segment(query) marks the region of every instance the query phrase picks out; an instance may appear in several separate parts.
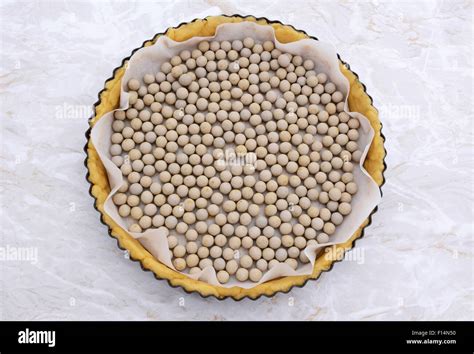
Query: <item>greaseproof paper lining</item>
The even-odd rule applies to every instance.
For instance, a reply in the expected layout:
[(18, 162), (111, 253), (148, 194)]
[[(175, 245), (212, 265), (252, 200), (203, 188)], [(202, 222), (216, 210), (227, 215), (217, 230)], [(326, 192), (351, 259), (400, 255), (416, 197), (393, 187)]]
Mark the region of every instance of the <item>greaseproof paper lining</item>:
[[(360, 113), (348, 111), (349, 82), (340, 71), (337, 55), (332, 45), (311, 39), (305, 39), (286, 44), (278, 42), (271, 26), (259, 25), (251, 22), (221, 24), (217, 27), (215, 37), (194, 37), (183, 42), (176, 42), (165, 36), (160, 36), (154, 45), (139, 49), (129, 60), (121, 85), (120, 110), (128, 108), (128, 94), (125, 90), (127, 81), (132, 78), (141, 78), (147, 73), (157, 74), (162, 63), (185, 49), (194, 49), (201, 40), (242, 40), (246, 37), (251, 37), (260, 42), (270, 40), (275, 43), (275, 47), (285, 52), (301, 56), (306, 59), (312, 59), (316, 65), (314, 71), (326, 73), (331, 80), (345, 96), (345, 111), (360, 121), (358, 145), (362, 152), (360, 163), (355, 165), (353, 173), (359, 190), (351, 200), (352, 211), (336, 229), (335, 233), (330, 236), (330, 242), (307, 247), (303, 250), (311, 262), (299, 266), (295, 271), (289, 265), (282, 263), (265, 272), (258, 283), (237, 281), (232, 279), (226, 284), (219, 284), (214, 267), (207, 267), (200, 272), (192, 275), (186, 274), (190, 278), (225, 287), (239, 286), (243, 288), (250, 288), (273, 279), (286, 276), (308, 275), (312, 273), (317, 255), (321, 248), (346, 242), (350, 238), (381, 200), (380, 188), (362, 166), (375, 133), (367, 118)], [(109, 151), (111, 144), (110, 139), (112, 132), (113, 110), (100, 118), (91, 131), (91, 139), (107, 172), (111, 191), (106, 200), (103, 210), (126, 231), (131, 221), (120, 216), (112, 198), (123, 182), (123, 177), (119, 168), (112, 162)], [(173, 266), (167, 240), (168, 230), (164, 227), (149, 229), (142, 233), (128, 233), (137, 239), (155, 258), (172, 269), (176, 270)]]

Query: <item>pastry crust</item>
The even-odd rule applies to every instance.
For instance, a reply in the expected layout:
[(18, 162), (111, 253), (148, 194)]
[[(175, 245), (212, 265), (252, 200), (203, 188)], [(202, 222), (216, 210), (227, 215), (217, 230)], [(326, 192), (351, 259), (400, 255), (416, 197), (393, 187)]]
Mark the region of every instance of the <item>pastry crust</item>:
[[(110, 235), (117, 239), (120, 248), (128, 250), (131, 259), (140, 262), (143, 269), (152, 271), (157, 279), (165, 279), (173, 286), (179, 286), (188, 292), (197, 292), (205, 297), (212, 296), (219, 298), (231, 297), (237, 301), (245, 297), (255, 299), (263, 295), (271, 296), (278, 292), (288, 292), (293, 286), (302, 286), (310, 279), (317, 279), (322, 272), (330, 269), (335, 261), (340, 260), (345, 251), (351, 249), (355, 240), (362, 237), (364, 228), (370, 223), (370, 215), (346, 243), (337, 245), (333, 250), (337, 252), (326, 252), (316, 260), (312, 275), (285, 277), (272, 280), (248, 289), (237, 287), (227, 288), (211, 285), (201, 281), (194, 280), (165, 266), (157, 260), (135, 239), (119, 226), (108, 216), (104, 212), (104, 203), (110, 191), (107, 175), (104, 167), (89, 137), (90, 129), (87, 135), (88, 141), (85, 149), (87, 154), (85, 163), (88, 170), (87, 178), (91, 185), (90, 193), (95, 199), (95, 207), (101, 214), (101, 221), (108, 226)], [(340, 67), (342, 72), (350, 82), (349, 108), (366, 116), (375, 131), (375, 135), (364, 164), (365, 168), (380, 187), (384, 181), (383, 173), (385, 168), (384, 158), (386, 153), (384, 147), (384, 138), (381, 132), (381, 123), (379, 119), (377, 110), (373, 107), (371, 98), (365, 91), (365, 87), (347, 65), (341, 62)], [(150, 46), (162, 35), (166, 35), (176, 41), (183, 41), (195, 36), (211, 36), (215, 34), (216, 27), (223, 23), (250, 21), (265, 25), (270, 25), (274, 28), (277, 39), (284, 43), (295, 41), (309, 37), (305, 32), (299, 31), (290, 26), (262, 18), (236, 16), (215, 16), (197, 20), (168, 29), (165, 34), (158, 34), (151, 40), (145, 42), (143, 46)], [(125, 71), (128, 60), (124, 60), (121, 67), (116, 69), (112, 78), (106, 82), (104, 90), (99, 94), (99, 100), (95, 107), (95, 114), (89, 121), (91, 128), (106, 113), (119, 107), (120, 83)]]

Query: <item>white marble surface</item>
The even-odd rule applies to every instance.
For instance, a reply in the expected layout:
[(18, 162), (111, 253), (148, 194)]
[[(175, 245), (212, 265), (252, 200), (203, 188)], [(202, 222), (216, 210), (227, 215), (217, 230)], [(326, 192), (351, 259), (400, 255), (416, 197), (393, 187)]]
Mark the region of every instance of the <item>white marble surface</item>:
[[(0, 261), (0, 319), (9, 320), (284, 320), (473, 320), (473, 198), (473, 5), (472, 1), (339, 1), (228, 1), (209, 0), (175, 2), (29, 1), (0, 3), (1, 212)], [(256, 301), (219, 301), (186, 294), (142, 271), (137, 263), (127, 260), (100, 222), (89, 195), (85, 175), (83, 146), (89, 111), (106, 79), (131, 50), (167, 27), (206, 13), (252, 14), (291, 23), (323, 40), (333, 42), (340, 54), (360, 76), (381, 112), (388, 153), (384, 198), (364, 238), (358, 242), (353, 259), (339, 263), (316, 282), (310, 282), (304, 288)], [(2, 257), (2, 252), (31, 251), (27, 261)]]

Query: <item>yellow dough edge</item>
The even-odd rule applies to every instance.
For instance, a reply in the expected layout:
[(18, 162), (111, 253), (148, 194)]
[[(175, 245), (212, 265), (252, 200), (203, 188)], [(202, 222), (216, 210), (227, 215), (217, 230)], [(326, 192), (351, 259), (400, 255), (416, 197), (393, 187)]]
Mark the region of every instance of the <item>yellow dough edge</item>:
[[(329, 269), (334, 261), (343, 255), (345, 250), (351, 249), (354, 241), (361, 236), (363, 228), (369, 223), (369, 218), (365, 221), (346, 243), (338, 245), (330, 250), (336, 252), (326, 252), (317, 258), (312, 275), (279, 278), (256, 286), (250, 289), (246, 289), (238, 287), (226, 288), (194, 280), (169, 268), (158, 261), (136, 240), (120, 227), (108, 216), (104, 212), (104, 203), (110, 191), (106, 172), (93, 145), (89, 139), (87, 147), (88, 158), (86, 163), (89, 173), (88, 179), (92, 185), (91, 193), (96, 199), (95, 206), (101, 212), (102, 221), (110, 227), (111, 235), (117, 239), (120, 247), (128, 250), (131, 258), (140, 261), (144, 269), (152, 271), (157, 278), (166, 279), (174, 286), (180, 286), (189, 292), (198, 292), (203, 296), (214, 296), (218, 298), (231, 297), (238, 300), (244, 297), (256, 298), (262, 295), (271, 296), (278, 292), (287, 292), (294, 286), (301, 286), (310, 278), (316, 278), (324, 271)], [(372, 106), (370, 97), (365, 93), (364, 88), (355, 75), (341, 63), (341, 70), (348, 79), (351, 85), (349, 100), (350, 110), (359, 112), (367, 117), (375, 131), (375, 136), (363, 166), (380, 186), (383, 182), (384, 159), (385, 153), (381, 131), (381, 124), (379, 120), (377, 110)], [(278, 40), (285, 43), (309, 37), (305, 34), (297, 31), (290, 26), (274, 23), (270, 23), (264, 19), (219, 16), (215, 16), (185, 24), (177, 28), (168, 29), (166, 35), (176, 41), (183, 41), (195, 36), (213, 36), (218, 24), (247, 21), (256, 22), (263, 25), (271, 25), (274, 29)], [(91, 127), (106, 113), (119, 107), (120, 82), (125, 70), (125, 65), (115, 71), (114, 78), (107, 82), (104, 89), (100, 95), (100, 103), (96, 106), (95, 115), (90, 121)], [(152, 39), (143, 45), (148, 46), (154, 43), (159, 35)]]

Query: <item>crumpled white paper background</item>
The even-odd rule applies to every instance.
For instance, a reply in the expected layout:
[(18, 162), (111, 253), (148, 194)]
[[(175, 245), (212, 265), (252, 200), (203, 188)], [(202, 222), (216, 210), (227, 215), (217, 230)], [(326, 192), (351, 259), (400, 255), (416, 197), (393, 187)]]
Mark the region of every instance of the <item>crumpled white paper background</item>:
[[(59, 2), (54, 0), (23, 2), (2, 0), (1, 4), (2, 56), (2, 183), (1, 188), (5, 206), (0, 217), (2, 227), (1, 246), (38, 247), (38, 262), (0, 261), (0, 320), (207, 320), (303, 320), (308, 321), (365, 320), (473, 320), (472, 294), (473, 288), (472, 191), (473, 171), (472, 106), (465, 101), (473, 92), (472, 2), (423, 1), (409, 2), (380, 0), (372, 2), (325, 1), (302, 7), (300, 1), (274, 0), (178, 1), (156, 2), (90, 1)], [(287, 23), (334, 44), (340, 54), (360, 76), (380, 113), (387, 151), (384, 196), (364, 236), (331, 271), (291, 292), (253, 301), (246, 299), (237, 303), (189, 295), (163, 281), (156, 281), (150, 272), (143, 272), (137, 264), (127, 259), (99, 221), (85, 178), (83, 147), (92, 105), (115, 67), (148, 37), (182, 22), (222, 13), (252, 14)]]

